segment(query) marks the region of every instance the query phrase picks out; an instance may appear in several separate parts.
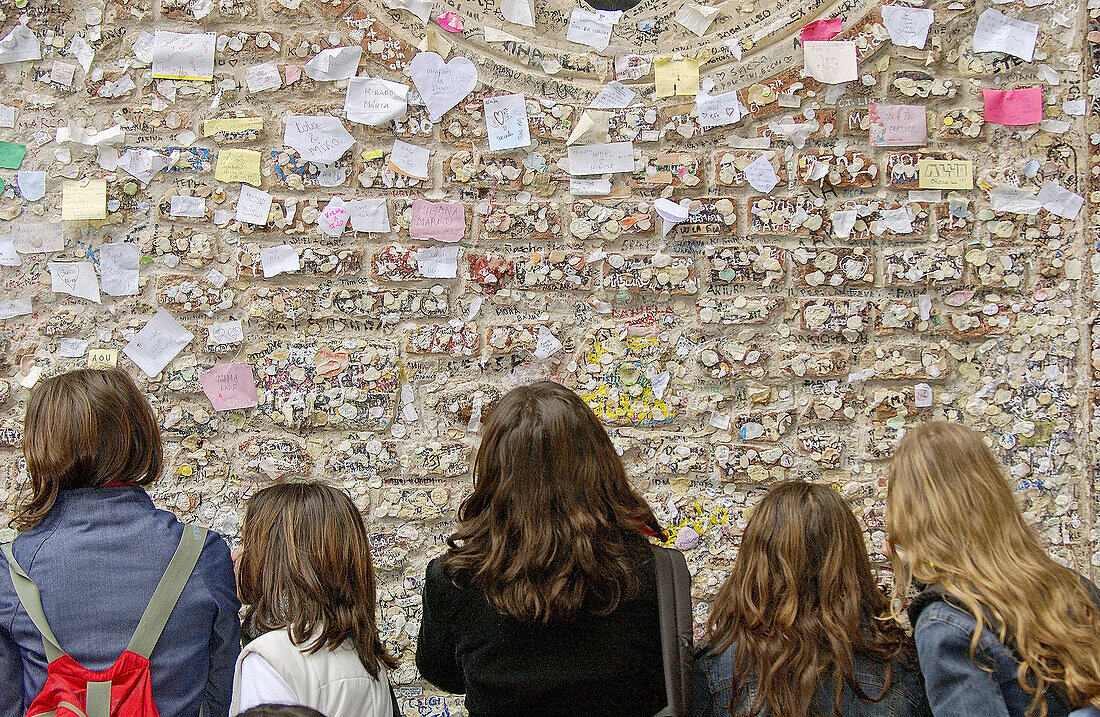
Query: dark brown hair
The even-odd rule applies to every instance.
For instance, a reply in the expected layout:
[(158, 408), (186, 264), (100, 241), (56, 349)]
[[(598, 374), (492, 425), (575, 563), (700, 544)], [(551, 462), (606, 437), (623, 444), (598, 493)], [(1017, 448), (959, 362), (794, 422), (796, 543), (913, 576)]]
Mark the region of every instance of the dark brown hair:
[[(253, 707), (243, 712), (239, 713), (238, 717), (326, 717), (324, 714), (312, 708), (301, 705), (273, 704), (265, 704)], [(399, 717), (397, 714), (393, 717)]]
[(29, 493), (19, 497), (11, 523), (17, 530), (25, 530), (38, 524), (51, 511), (60, 490), (101, 487), (113, 483), (131, 483), (143, 486), (153, 483), (162, 470), (163, 454), (159, 427), (151, 406), (128, 374), (116, 367), (105, 370), (80, 369), (47, 379), (33, 388), (29, 395), (24, 422), (23, 452), (30, 480)]
[(447, 541), (449, 548), (442, 565), (455, 584), (460, 576), (479, 585), (494, 608), (524, 622), (571, 621), (585, 608), (604, 615), (637, 594), (637, 549), (631, 550), (631, 544), (644, 546), (643, 532), (664, 535), (651, 508), (629, 482), (621, 462), (603, 426), (585, 402), (573, 392), (553, 382), (540, 382), (510, 390), (496, 405), (486, 423), (474, 467), (474, 490), (459, 507), (459, 527)]
[[(845, 684), (864, 701), (879, 701), (886, 695), (891, 680), (891, 660), (904, 650), (907, 658), (913, 659), (912, 641), (890, 614), (890, 602), (874, 582), (863, 538), (855, 517), (840, 495), (830, 486), (801, 482), (787, 482), (774, 487), (751, 512), (732, 571), (715, 598), (700, 654), (719, 654), (734, 645), (736, 669), (730, 714), (801, 716), (810, 715), (818, 687), (827, 679), (835, 680), (834, 714), (839, 716)], [(881, 694), (866, 695), (854, 678), (854, 657), (859, 654), (882, 664), (885, 680)], [(751, 678), (757, 685), (755, 697), (747, 709), (738, 708), (739, 697)]]
[(320, 483), (290, 483), (270, 486), (255, 493), (248, 502), (242, 533), (241, 553), (238, 563), (238, 591), (245, 606), (244, 623), (254, 636), (285, 627), (293, 644), (306, 647), (307, 654), (336, 649), (348, 639), (354, 644), (358, 657), (369, 674), (377, 679), (380, 663), (392, 669), (399, 662), (385, 650), (378, 636), (376, 613), (376, 582), (363, 518), (350, 498), (336, 488)]

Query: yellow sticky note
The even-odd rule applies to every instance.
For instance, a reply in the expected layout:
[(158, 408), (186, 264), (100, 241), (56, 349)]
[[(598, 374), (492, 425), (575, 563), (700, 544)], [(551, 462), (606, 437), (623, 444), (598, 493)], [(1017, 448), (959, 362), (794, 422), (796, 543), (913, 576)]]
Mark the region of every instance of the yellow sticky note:
[(219, 150), (215, 174), (215, 179), (226, 182), (239, 181), (256, 186), (260, 186), (260, 153), (252, 150), (238, 149)]
[(65, 181), (63, 185), (62, 208), (62, 221), (90, 220), (106, 220), (106, 204), (107, 200), (106, 185), (106, 179), (89, 180), (86, 185), (79, 181)]
[(362, 152), (362, 157), (365, 163), (382, 157), (385, 155), (385, 151), (381, 149), (376, 149)]
[(241, 132), (254, 130), (259, 132), (263, 127), (263, 118), (234, 118), (205, 120), (203, 123), (203, 137), (209, 137), (219, 132)]
[(91, 349), (88, 355), (87, 364), (89, 368), (97, 369), (113, 367), (117, 366), (118, 353), (118, 349)]
[(971, 160), (938, 160), (927, 158), (920, 158), (918, 164), (919, 189), (956, 189), (969, 190), (973, 189), (973, 164)]
[(688, 96), (695, 96), (699, 91), (699, 64), (697, 60), (688, 58), (678, 59), (671, 57), (657, 57), (654, 62), (656, 97), (661, 98), (679, 95)]

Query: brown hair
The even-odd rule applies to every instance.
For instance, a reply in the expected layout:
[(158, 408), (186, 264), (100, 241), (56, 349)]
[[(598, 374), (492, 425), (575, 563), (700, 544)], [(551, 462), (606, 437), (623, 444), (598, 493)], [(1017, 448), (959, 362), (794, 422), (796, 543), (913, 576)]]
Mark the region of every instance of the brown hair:
[(525, 622), (572, 621), (584, 607), (605, 615), (638, 592), (636, 551), (631, 545), (644, 545), (643, 531), (664, 535), (651, 508), (630, 484), (622, 464), (602, 424), (579, 396), (559, 384), (544, 381), (513, 389), (497, 403), (486, 423), (474, 467), (474, 490), (460, 505), (458, 529), (450, 537), (443, 567), (453, 581), (461, 574), (481, 587), (490, 603), (500, 612)]
[[(819, 484), (789, 481), (775, 487), (752, 509), (732, 571), (716, 595), (700, 654), (716, 655), (734, 645), (737, 669), (732, 686), (731, 715), (738, 711), (739, 696), (753, 677), (758, 688), (746, 715), (770, 714), (791, 717), (810, 714), (817, 689), (826, 678), (834, 681), (834, 714), (839, 716), (845, 684), (863, 701), (883, 700), (891, 682), (891, 661), (901, 653), (916, 665), (912, 643), (899, 624), (890, 617), (890, 602), (874, 582), (861, 530), (850, 508), (833, 488)], [(884, 684), (880, 695), (866, 695), (855, 679), (854, 660), (857, 654), (883, 664)]]
[(30, 391), (24, 422), (23, 452), (30, 481), (29, 494), (21, 495), (10, 524), (20, 531), (38, 524), (51, 511), (60, 490), (101, 487), (113, 483), (130, 483), (145, 486), (155, 481), (163, 466), (163, 453), (159, 427), (151, 406), (128, 374), (116, 367), (105, 370), (79, 369), (44, 380)]
[(306, 647), (308, 655), (324, 649), (334, 650), (347, 640), (352, 641), (362, 664), (372, 677), (378, 678), (380, 664), (393, 669), (399, 662), (385, 650), (379, 638), (376, 615), (376, 583), (365, 525), (353, 501), (338, 489), (321, 483), (292, 483), (269, 486), (255, 493), (247, 503), (238, 568), (238, 591), (245, 606), (244, 623), (254, 636), (285, 627), (293, 644)]
[[(273, 704), (263, 704), (251, 708), (243, 712), (239, 713), (238, 717), (325, 717), (324, 714), (312, 708), (301, 705)], [(399, 717), (397, 714), (393, 717)]]
[(888, 472), (886, 524), (895, 572), (894, 597), (897, 611), (912, 579), (942, 585), (949, 597), (977, 620), (970, 647), (971, 660), (986, 622), (1004, 644), (1011, 644), (1020, 659), (1016, 680), (1033, 698), (1027, 714), (1047, 715), (1046, 690), (1061, 687), (1074, 705), (1100, 707), (1100, 615), (1077, 574), (1052, 560), (1023, 516), (999, 463), (978, 432), (961, 425), (938, 421), (910, 428), (896, 448)]

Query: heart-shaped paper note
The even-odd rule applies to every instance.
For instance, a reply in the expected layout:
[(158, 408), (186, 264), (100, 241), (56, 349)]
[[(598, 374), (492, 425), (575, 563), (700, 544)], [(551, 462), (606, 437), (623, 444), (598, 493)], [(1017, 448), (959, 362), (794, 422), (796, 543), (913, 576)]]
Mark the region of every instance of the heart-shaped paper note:
[(410, 63), (409, 73), (428, 110), (432, 122), (439, 122), (445, 113), (456, 105), (474, 89), (477, 83), (477, 71), (475, 65), (465, 57), (455, 57), (445, 64), (441, 56), (433, 52), (419, 52)]

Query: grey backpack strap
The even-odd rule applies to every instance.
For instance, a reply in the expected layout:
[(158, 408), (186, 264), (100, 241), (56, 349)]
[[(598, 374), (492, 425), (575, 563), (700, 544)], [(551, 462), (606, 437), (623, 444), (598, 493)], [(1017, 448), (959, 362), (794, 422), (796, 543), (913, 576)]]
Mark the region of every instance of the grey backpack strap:
[(127, 649), (146, 658), (150, 656), (197, 562), (205, 543), (208, 532), (205, 528), (184, 524), (183, 536), (178, 547), (141, 618)]
[(43, 640), (43, 647), (47, 662), (52, 662), (63, 656), (65, 652), (60, 646), (47, 621), (42, 606), (39, 590), (27, 573), (20, 567), (15, 558), (12, 549), (12, 542), (2, 544), (2, 551), (7, 561), (11, 577), (16, 594), (22, 606), (41, 635)]
[(680, 551), (665, 549), (653, 544), (659, 613), (659, 622), (666, 693), (668, 704), (656, 717), (687, 717), (692, 714), (692, 671), (693, 635), (690, 585), (691, 581), (685, 558)]

